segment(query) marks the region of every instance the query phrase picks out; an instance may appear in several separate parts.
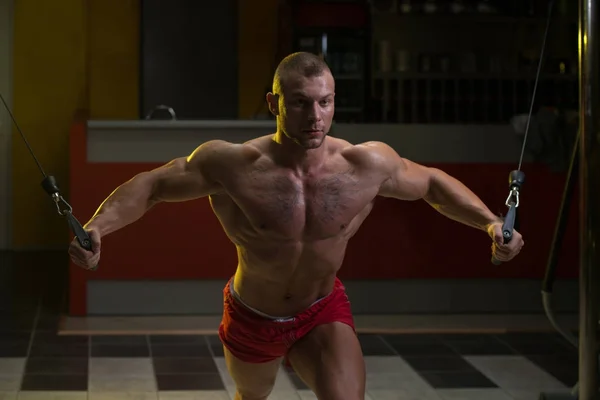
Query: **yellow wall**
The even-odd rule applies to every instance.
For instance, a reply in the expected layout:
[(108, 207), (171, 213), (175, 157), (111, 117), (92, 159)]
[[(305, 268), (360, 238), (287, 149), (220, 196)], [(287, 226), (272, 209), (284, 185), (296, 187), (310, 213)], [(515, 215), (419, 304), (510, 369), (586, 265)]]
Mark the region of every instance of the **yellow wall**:
[(276, 57), (278, 41), (277, 29), (278, 21), (277, 11), (279, 0), (238, 0), (239, 28), (238, 32), (239, 70), (238, 74), (239, 84), (239, 118), (244, 119), (252, 117), (261, 105), (261, 111), (265, 112), (265, 88), (271, 86), (273, 72), (277, 62)]
[(139, 31), (140, 11), (139, 0), (91, 0), (89, 8), (90, 34), (89, 44), (90, 92), (90, 110), (92, 119), (138, 119), (139, 87)]
[[(137, 118), (138, 68), (138, 32), (139, 10), (138, 0), (61, 0), (59, 6), (53, 1), (20, 0), (15, 2), (14, 64), (13, 68), (14, 106), (15, 116), (47, 173), (56, 176), (63, 195), (68, 198), (68, 133), (75, 110), (88, 107), (93, 118)], [(17, 249), (47, 247), (56, 245), (64, 246), (68, 231), (65, 220), (57, 215), (53, 203), (40, 187), (41, 176), (16, 130), (13, 131), (12, 171), (13, 246)], [(83, 224), (85, 216), (79, 216), (75, 213)]]
[[(15, 2), (13, 78), (15, 116), (47, 173), (55, 176), (62, 188), (66, 189), (68, 169), (68, 131), (74, 111), (79, 107), (85, 106), (85, 24), (83, 0), (62, 0), (58, 7), (54, 1), (20, 0)], [(65, 243), (65, 221), (58, 217), (51, 200), (40, 187), (41, 175), (15, 129), (12, 140), (12, 174), (13, 244), (15, 248), (33, 247)]]
[[(139, 97), (139, 0), (61, 0), (60, 7), (54, 1), (20, 0), (15, 2), (14, 69), (14, 110), (16, 118), (46, 171), (57, 178), (63, 195), (68, 199), (68, 132), (76, 109), (88, 109), (92, 119), (137, 119)], [(239, 118), (250, 118), (264, 102), (264, 91), (271, 83), (278, 45), (277, 28), (277, 0), (239, 0)], [(63, 246), (68, 232), (65, 220), (57, 215), (53, 203), (40, 187), (41, 176), (15, 129), (13, 136), (12, 176), (13, 180), (13, 245), (16, 249)], [(73, 211), (83, 224), (88, 216), (80, 215)]]

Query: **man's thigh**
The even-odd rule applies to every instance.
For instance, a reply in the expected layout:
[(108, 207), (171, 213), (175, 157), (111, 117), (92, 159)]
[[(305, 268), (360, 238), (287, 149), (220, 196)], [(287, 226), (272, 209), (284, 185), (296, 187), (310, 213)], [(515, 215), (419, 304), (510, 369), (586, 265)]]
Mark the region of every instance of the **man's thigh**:
[(315, 393), (319, 399), (334, 400), (363, 400), (365, 389), (365, 365), (360, 344), (353, 328), (341, 322), (333, 322), (316, 327), (293, 346), (288, 354), (288, 358), (293, 368), (300, 377)]
[(281, 365), (282, 358), (263, 363), (251, 363), (245, 362), (237, 358), (224, 346), (224, 351), (225, 359), (228, 370), (236, 385), (237, 390), (243, 399), (266, 399), (271, 392), (275, 383), (278, 371)]

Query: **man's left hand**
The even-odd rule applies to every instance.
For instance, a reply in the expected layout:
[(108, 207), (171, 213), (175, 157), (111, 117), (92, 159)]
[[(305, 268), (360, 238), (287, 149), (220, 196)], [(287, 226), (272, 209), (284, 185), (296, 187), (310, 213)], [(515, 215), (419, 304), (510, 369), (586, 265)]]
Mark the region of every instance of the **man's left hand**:
[(504, 240), (502, 232), (502, 222), (498, 222), (488, 226), (487, 231), (493, 241), (492, 248), (492, 255), (499, 261), (506, 262), (512, 260), (515, 256), (519, 254), (524, 244), (522, 236), (517, 230), (513, 230), (513, 235), (511, 240), (508, 244), (504, 244)]

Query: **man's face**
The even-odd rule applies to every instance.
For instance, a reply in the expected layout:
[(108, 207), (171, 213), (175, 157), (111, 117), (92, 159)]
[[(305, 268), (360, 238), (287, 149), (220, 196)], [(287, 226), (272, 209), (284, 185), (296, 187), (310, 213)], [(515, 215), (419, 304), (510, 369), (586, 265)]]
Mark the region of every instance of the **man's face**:
[[(326, 71), (321, 75), (308, 78), (297, 74), (291, 74), (285, 77), (281, 95), (272, 99), (277, 102), (278, 118), (284, 134), (299, 145), (307, 149), (314, 149), (320, 146), (330, 130), (334, 113), (334, 94), (335, 87), (334, 80), (330, 72)], [(274, 104), (271, 104), (273, 110)]]

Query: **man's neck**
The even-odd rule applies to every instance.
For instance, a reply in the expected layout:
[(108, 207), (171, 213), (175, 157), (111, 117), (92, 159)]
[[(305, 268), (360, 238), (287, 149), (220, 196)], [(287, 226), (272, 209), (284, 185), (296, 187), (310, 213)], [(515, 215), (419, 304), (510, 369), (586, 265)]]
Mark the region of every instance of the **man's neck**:
[(327, 138), (324, 139), (322, 144), (318, 148), (312, 149), (306, 149), (294, 142), (282, 132), (279, 130), (274, 134), (273, 141), (279, 146), (278, 157), (278, 163), (294, 170), (299, 173), (306, 173), (320, 166), (325, 159), (327, 150)]

